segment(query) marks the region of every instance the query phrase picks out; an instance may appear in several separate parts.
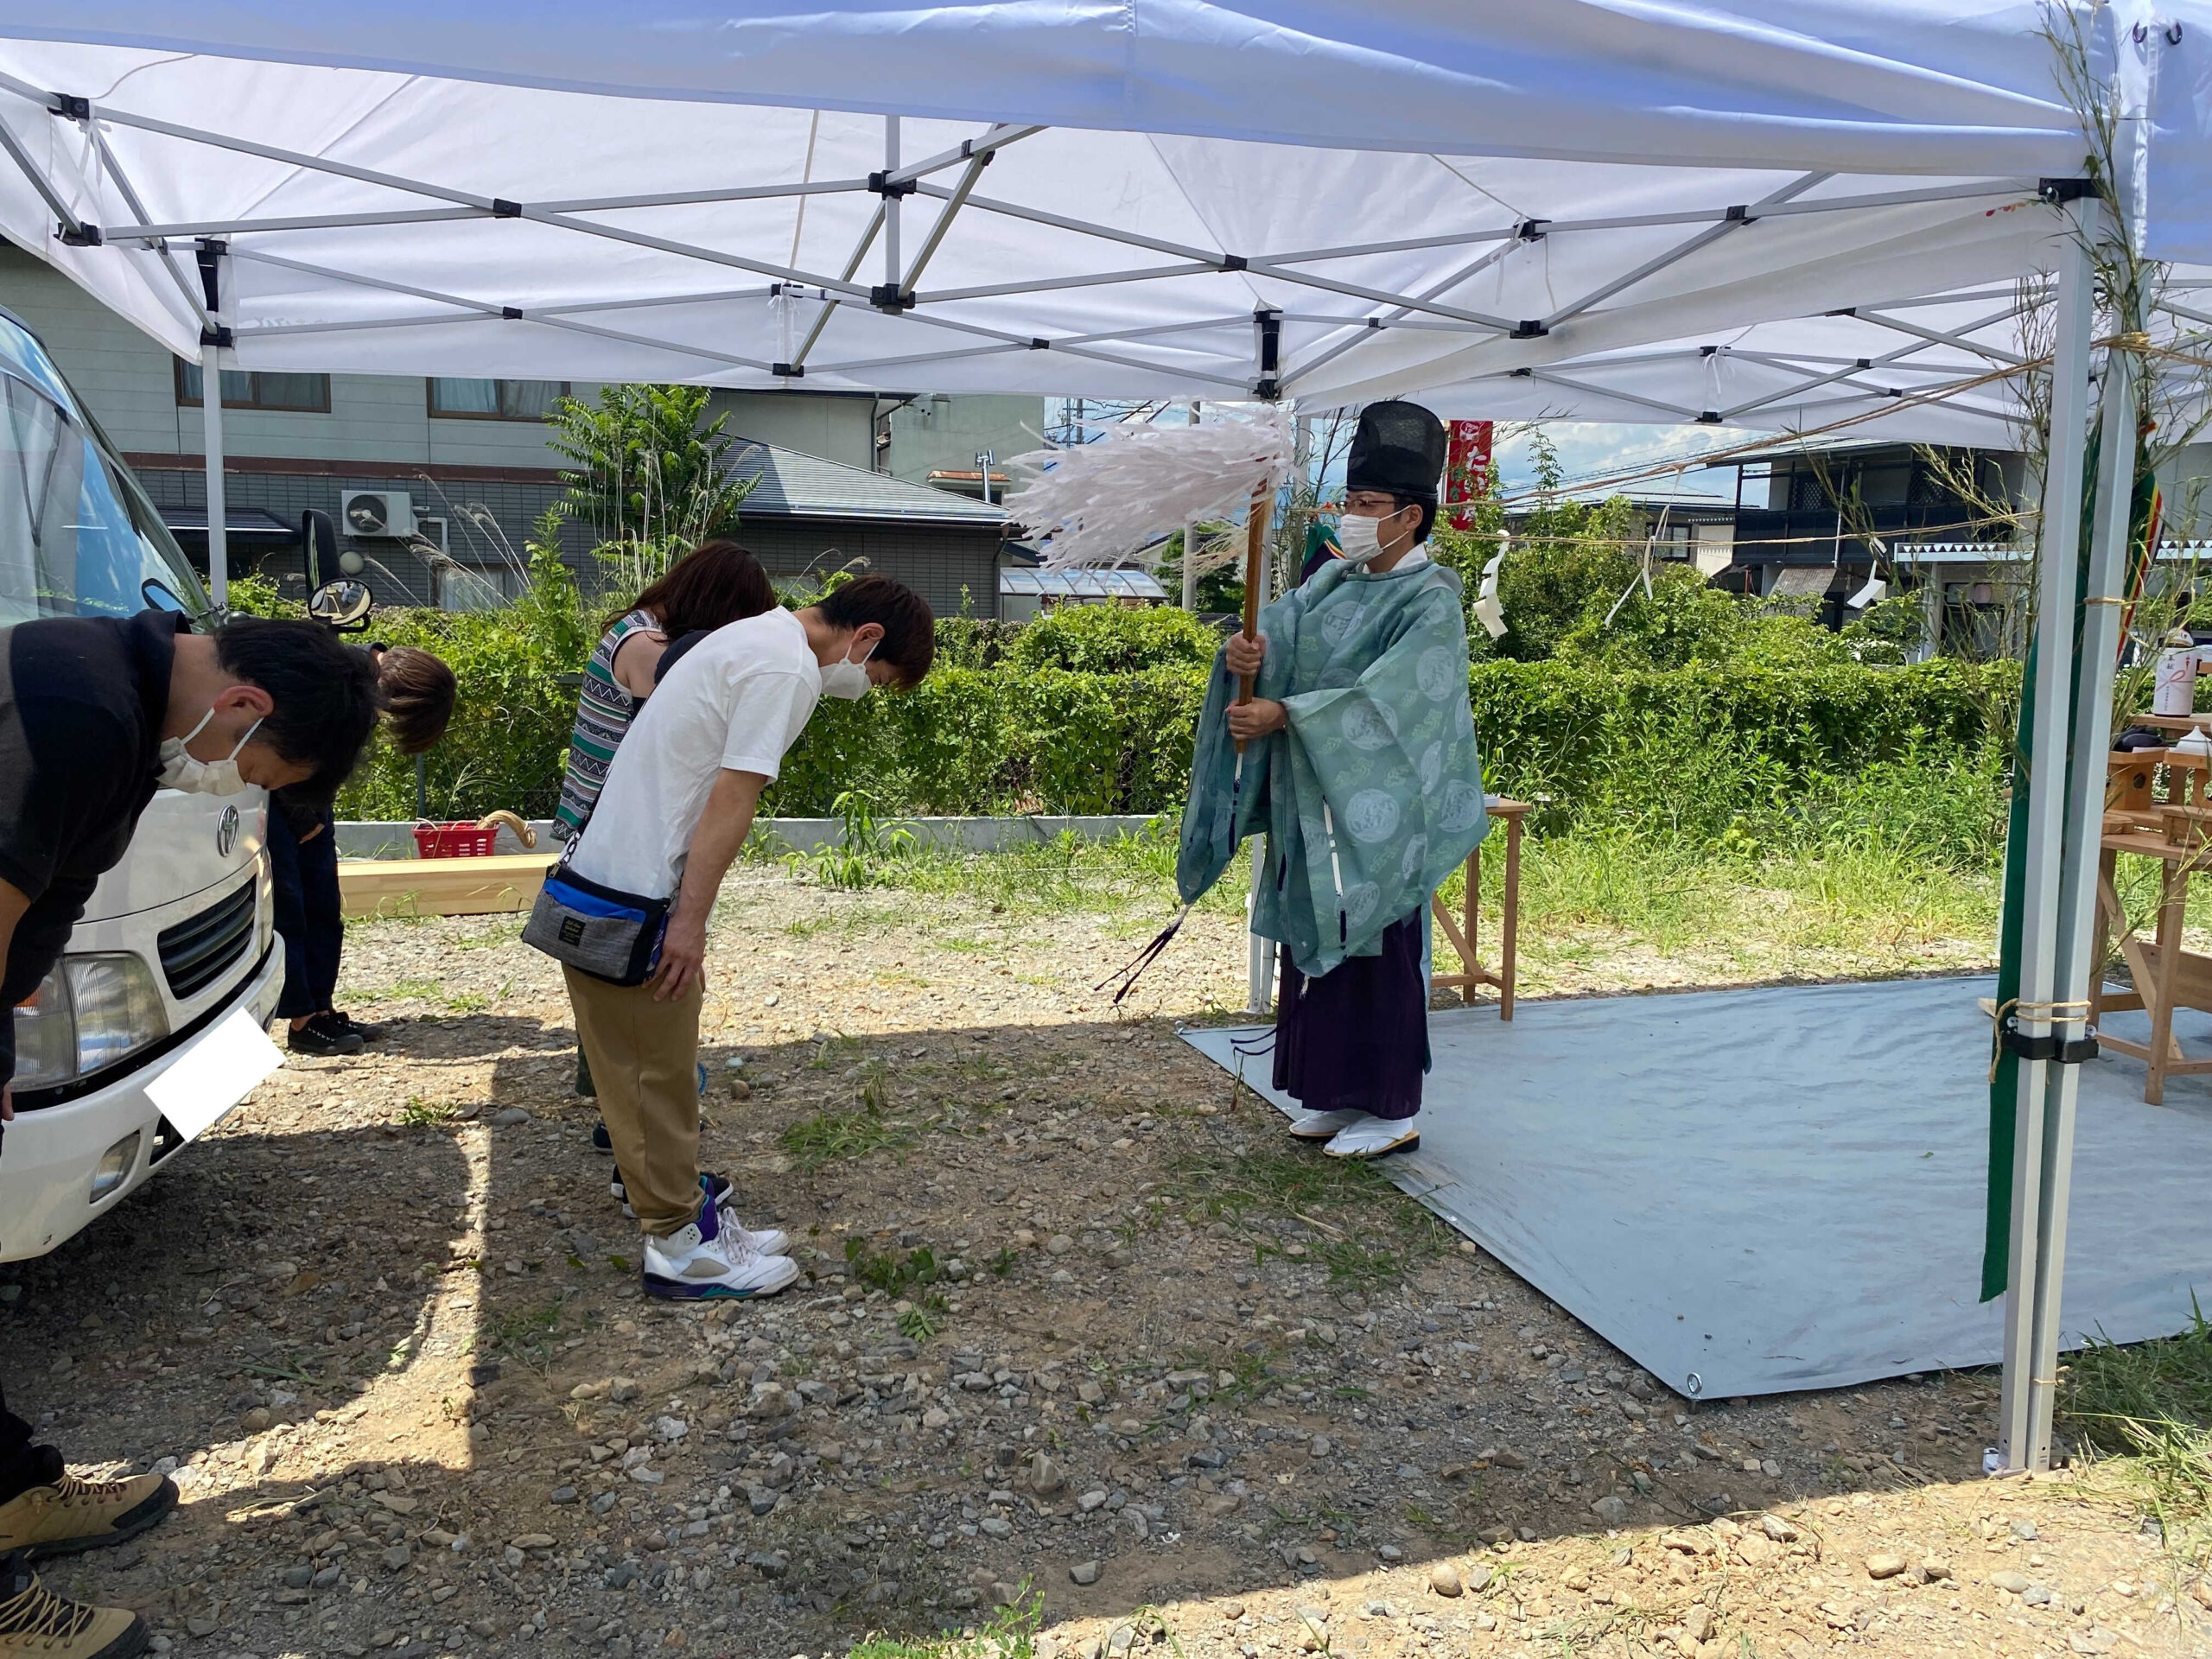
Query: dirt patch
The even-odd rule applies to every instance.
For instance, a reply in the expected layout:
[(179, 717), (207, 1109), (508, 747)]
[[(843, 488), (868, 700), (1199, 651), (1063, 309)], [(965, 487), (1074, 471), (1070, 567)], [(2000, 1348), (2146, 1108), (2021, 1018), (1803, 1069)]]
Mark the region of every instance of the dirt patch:
[(834, 893), (755, 873), (732, 880), (716, 920), (707, 1014), (706, 1161), (734, 1179), (748, 1221), (786, 1228), (807, 1278), (769, 1303), (672, 1307), (639, 1296), (634, 1233), (608, 1195), (556, 973), (500, 919), (370, 924), (348, 935), (346, 1001), (392, 1030), (358, 1058), (291, 1061), (228, 1122), (100, 1225), (47, 1261), (0, 1269), (10, 1388), (80, 1463), (176, 1467), (184, 1507), (138, 1545), (55, 1566), (58, 1586), (145, 1609), (168, 1646), (206, 1655), (692, 1651), (761, 1656), (837, 1652), (868, 1630), (929, 1631), (976, 1620), (1029, 1586), (1056, 1654), (1121, 1653), (1167, 1631), (1186, 1655), (1671, 1652), (1678, 1656), (2206, 1651), (2201, 1586), (2113, 1484), (2087, 1477), (1988, 1483), (1995, 1378), (1964, 1374), (1752, 1403), (1683, 1401), (1373, 1176), (1285, 1144), (1277, 1117), (1186, 1048), (1172, 1024), (1241, 1004), (1245, 965), (1236, 918), (1203, 912), (1120, 1011), (1091, 989), (1158, 923), (1154, 912), (1027, 914), (969, 898)]

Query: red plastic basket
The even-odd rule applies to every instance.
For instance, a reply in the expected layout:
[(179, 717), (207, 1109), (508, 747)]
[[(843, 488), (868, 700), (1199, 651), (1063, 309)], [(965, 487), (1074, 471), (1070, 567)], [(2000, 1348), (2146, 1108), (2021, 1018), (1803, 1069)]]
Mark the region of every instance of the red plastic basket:
[(490, 855), (493, 851), (499, 826), (482, 828), (470, 823), (417, 825), (413, 831), (420, 857), (426, 859)]

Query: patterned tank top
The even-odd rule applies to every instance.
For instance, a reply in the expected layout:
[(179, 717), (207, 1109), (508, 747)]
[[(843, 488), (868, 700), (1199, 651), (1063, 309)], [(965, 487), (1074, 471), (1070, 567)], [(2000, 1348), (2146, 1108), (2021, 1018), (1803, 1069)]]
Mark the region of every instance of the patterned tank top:
[(596, 647), (583, 674), (582, 686), (556, 817), (564, 838), (575, 833), (588, 817), (604, 785), (612, 760), (640, 702), (624, 689), (613, 674), (613, 660), (621, 644), (632, 632), (658, 632), (658, 626), (647, 612), (633, 610), (610, 626)]

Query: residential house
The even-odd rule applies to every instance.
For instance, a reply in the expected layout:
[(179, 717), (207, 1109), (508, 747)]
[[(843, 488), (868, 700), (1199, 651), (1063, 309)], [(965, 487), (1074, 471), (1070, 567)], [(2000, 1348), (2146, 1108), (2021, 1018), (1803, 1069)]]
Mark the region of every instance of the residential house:
[[(381, 601), (472, 607), (519, 591), (525, 538), (563, 493), (543, 416), (560, 395), (594, 395), (589, 384), (365, 375), (225, 372), (226, 536), (232, 569), (260, 569), (295, 593), (305, 586), (299, 525), (307, 509), (327, 512)], [(995, 614), (1001, 511), (957, 493), (929, 488), (931, 474), (976, 470), (979, 454), (1008, 456), (1039, 446), (1045, 407), (1039, 397), (715, 391), (709, 414), (727, 414), (734, 469), (761, 480), (741, 511), (743, 538), (776, 575), (823, 573), (855, 560), (911, 583), (942, 611)], [(26, 252), (0, 245), (0, 301), (41, 337), (189, 551), (204, 561), (207, 536), (200, 374)], [(589, 589), (597, 588), (588, 526), (570, 524), (563, 531), (563, 556)], [(393, 498), (383, 528), (414, 534), (362, 534), (372, 514), (343, 511), (358, 492)]]

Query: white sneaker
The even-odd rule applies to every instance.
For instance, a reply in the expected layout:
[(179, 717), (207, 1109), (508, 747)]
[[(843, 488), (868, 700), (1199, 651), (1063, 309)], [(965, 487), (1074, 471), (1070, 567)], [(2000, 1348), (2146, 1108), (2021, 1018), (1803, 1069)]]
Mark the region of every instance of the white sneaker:
[[(702, 1188), (719, 1201), (723, 1231), (758, 1254), (765, 1255), (783, 1255), (790, 1249), (789, 1236), (779, 1229), (756, 1232), (745, 1229), (728, 1201), (734, 1186), (726, 1178), (708, 1173), (701, 1177)], [(610, 1184), (610, 1192), (620, 1205), (625, 1218), (634, 1220), (637, 1215), (626, 1198), (626, 1185), (619, 1174)]]
[(1362, 1113), (1359, 1122), (1338, 1132), (1323, 1149), (1332, 1157), (1366, 1160), (1417, 1148), (1421, 1139), (1415, 1119), (1389, 1120)]
[(702, 1204), (697, 1219), (671, 1236), (645, 1239), (642, 1268), (643, 1287), (648, 1295), (666, 1299), (744, 1299), (772, 1295), (789, 1287), (798, 1276), (798, 1266), (785, 1255), (760, 1254), (722, 1230), (719, 1208), (711, 1197)]
[(1348, 1128), (1369, 1120), (1370, 1115), (1355, 1109), (1341, 1109), (1330, 1111), (1304, 1111), (1289, 1122), (1288, 1132), (1294, 1139), (1327, 1141)]
[(720, 1217), (723, 1236), (739, 1243), (755, 1254), (766, 1256), (779, 1256), (787, 1253), (791, 1246), (787, 1233), (779, 1229), (754, 1231), (746, 1229), (728, 1202), (730, 1190), (726, 1182), (721, 1198)]

